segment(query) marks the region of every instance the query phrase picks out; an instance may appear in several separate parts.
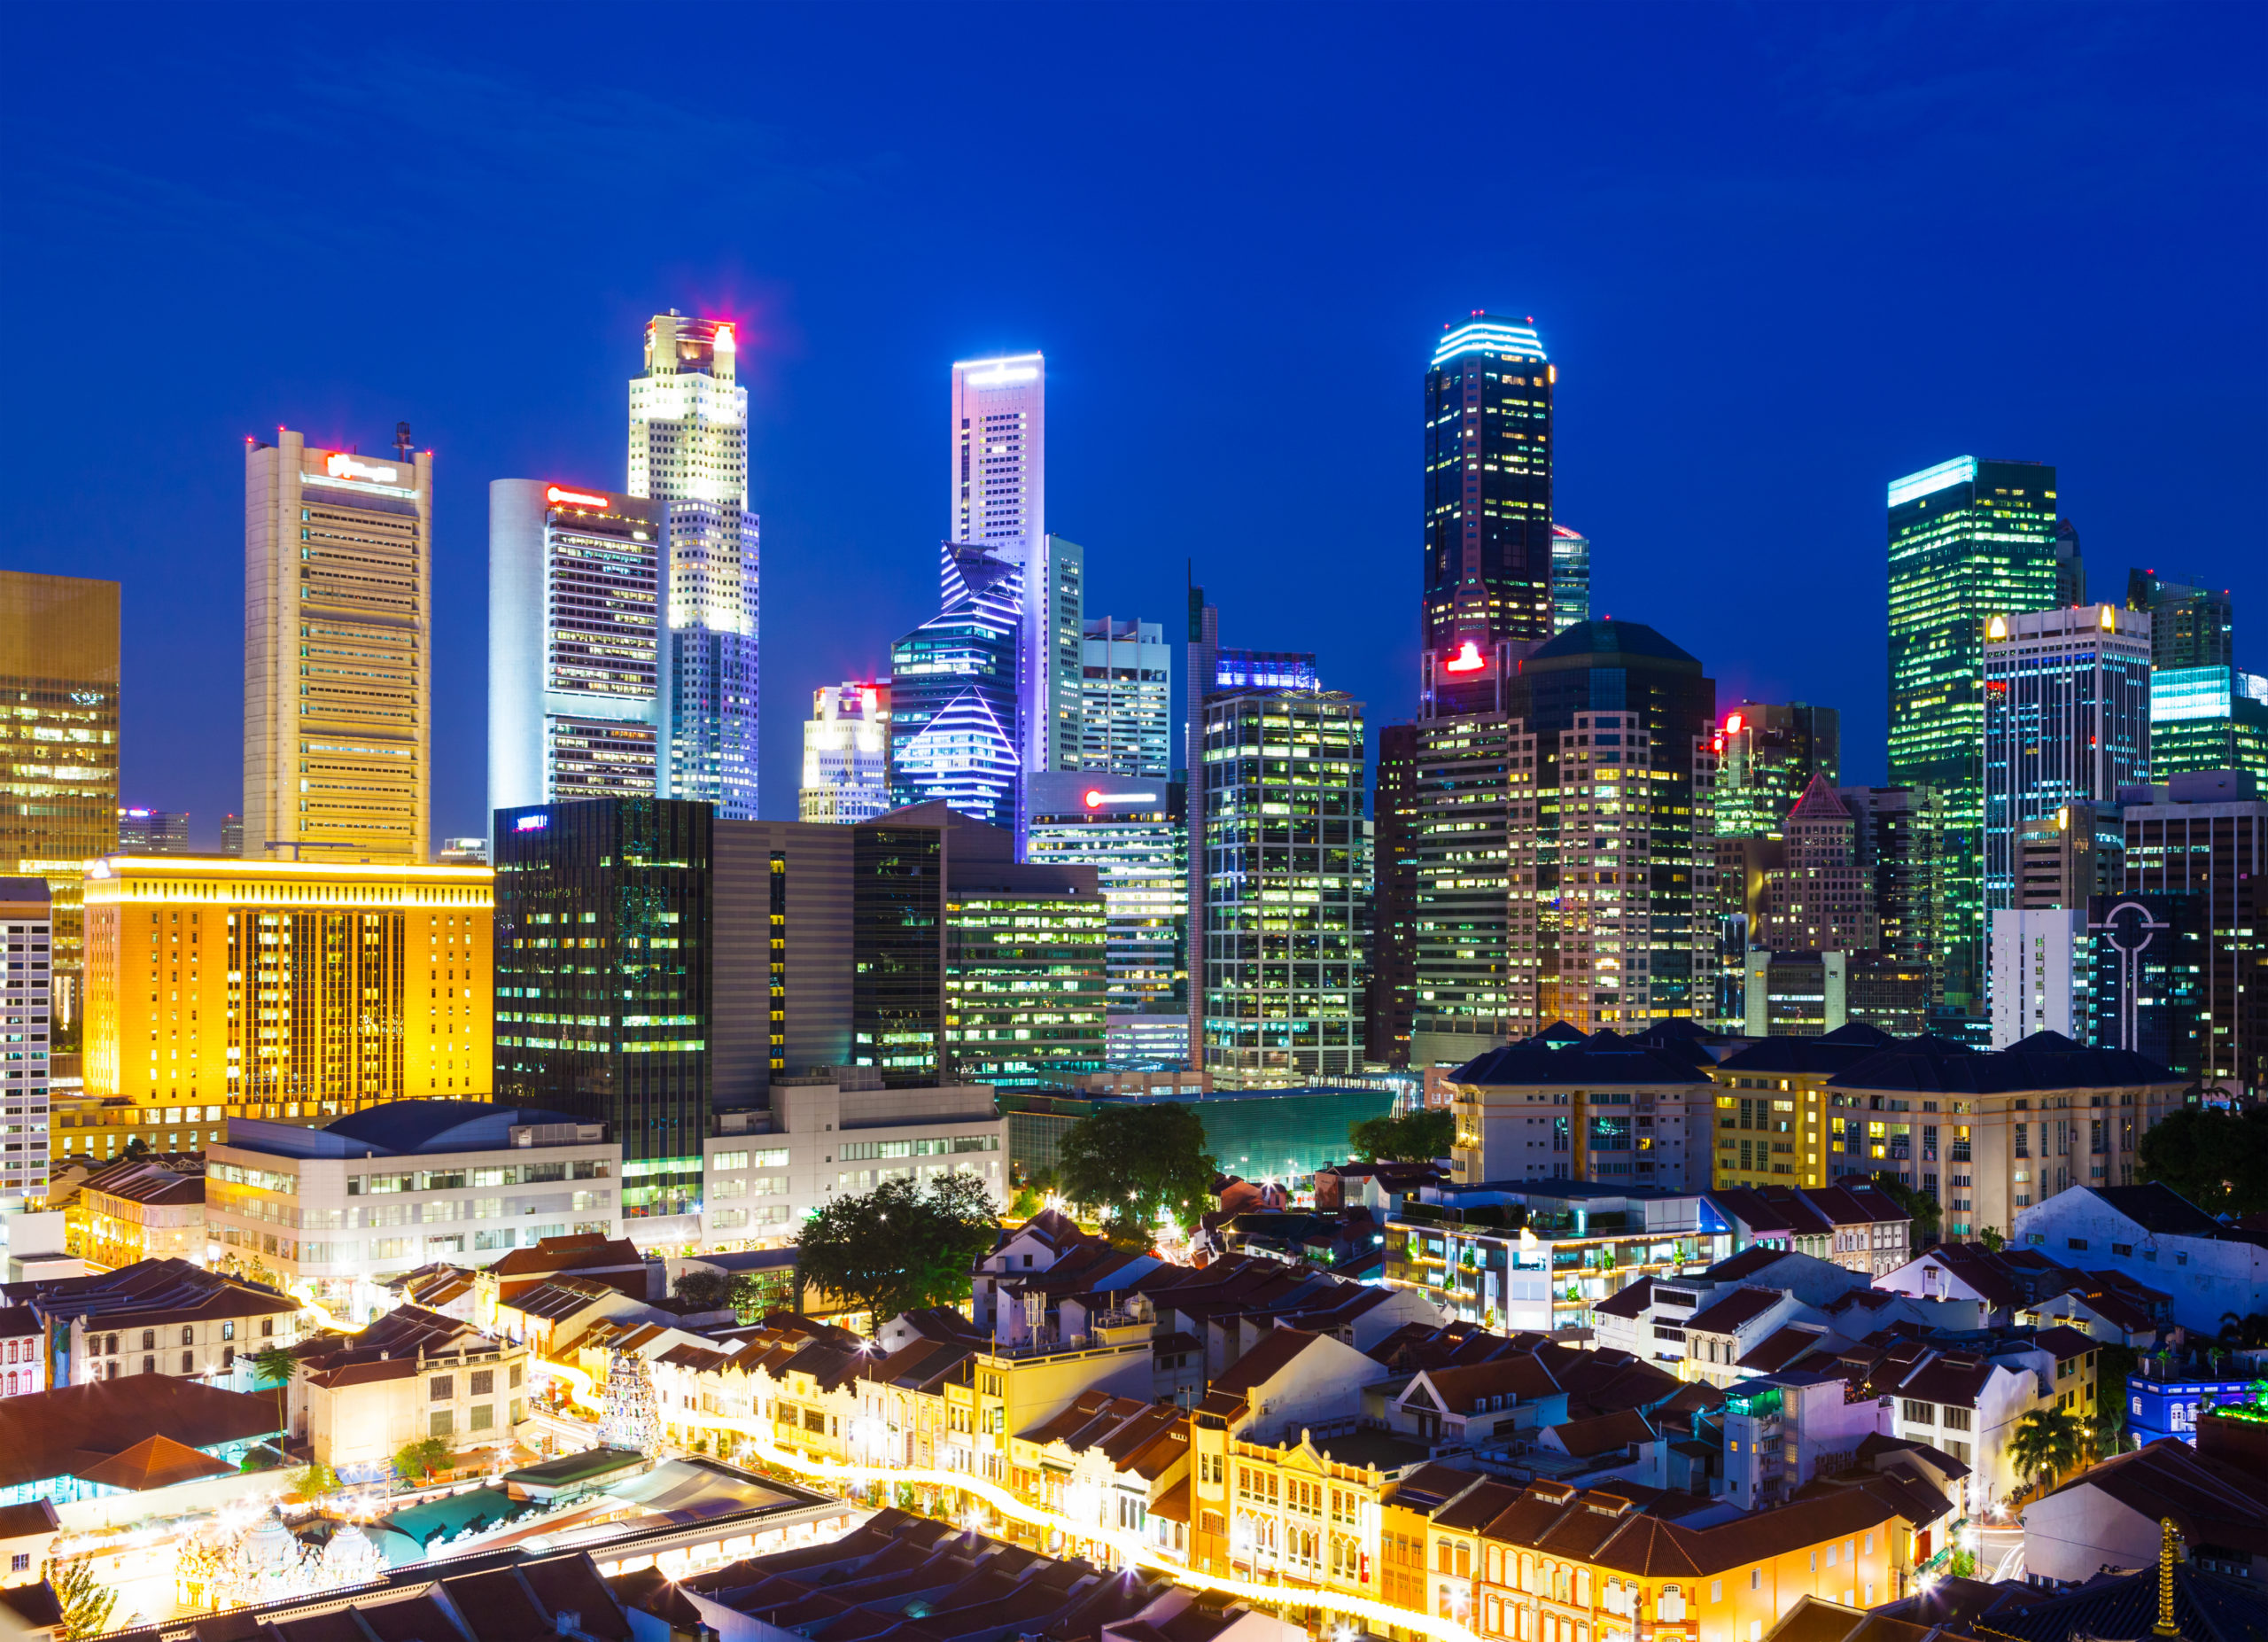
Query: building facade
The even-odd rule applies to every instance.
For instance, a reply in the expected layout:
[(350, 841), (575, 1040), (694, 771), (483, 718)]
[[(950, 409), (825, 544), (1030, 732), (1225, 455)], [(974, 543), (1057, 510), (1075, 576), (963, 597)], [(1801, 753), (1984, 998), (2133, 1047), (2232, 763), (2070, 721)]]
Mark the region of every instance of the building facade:
[(88, 1093), (128, 1100), (144, 1115), (210, 1123), (245, 1117), (310, 1121), (407, 1098), (486, 1098), (492, 1088), (492, 875), (482, 868), (116, 856), (93, 864), (87, 875), (89, 988), (84, 1064)]
[(1161, 777), (1120, 776), (1086, 772), (1048, 772), (1027, 778), (1027, 859), (1030, 863), (1092, 868), (1107, 911), (1107, 1004), (1110, 1016), (1187, 1016), (1185, 839), (1181, 787)]
[(1019, 650), (1024, 599), (1024, 572), (1019, 564), (998, 553), (949, 541), (941, 546), (941, 611), (893, 645), (889, 763), (896, 805), (942, 802), (972, 819), (998, 826), (1014, 822), (1022, 764), (1020, 730)]
[(850, 824), (873, 819), (891, 807), (890, 766), (891, 684), (850, 681), (814, 690), (812, 715), (804, 725), (802, 776), (798, 794), (798, 819), (810, 823)]
[(1944, 851), (1946, 1003), (1963, 1014), (1981, 1013), (1983, 975), (1984, 636), (1992, 617), (2051, 609), (2055, 603), (2056, 473), (2053, 466), (1960, 456), (1897, 480), (1888, 486), (1889, 586), (1889, 781), (1892, 786), (1932, 788), (1946, 805)]
[(2233, 602), (2228, 589), (2213, 589), (2202, 579), (2186, 574), (2163, 576), (2152, 570), (2133, 569), (2129, 572), (2125, 605), (2128, 610), (2149, 614), (2153, 669), (2164, 671), (2225, 666), (2233, 662)]
[(245, 453), (245, 815), (257, 856), (281, 843), (374, 862), (422, 862), (431, 831), (432, 453), (410, 451), (404, 424), (394, 460), (307, 447), (303, 434), (279, 428), (274, 445), (248, 440)]
[(50, 1177), (53, 967), (57, 961), (53, 906), (45, 878), (0, 876), (0, 946), (5, 946), (7, 969), (0, 992), (0, 1018), (5, 1042), (0, 1046), (0, 1110), (6, 1137), (0, 1144), (0, 1205), (18, 1208), (44, 1199)]
[(539, 480), (498, 479), (489, 487), (489, 809), (614, 796), (653, 796), (658, 790), (663, 725), (663, 628), (668, 506), (659, 502)]
[(1581, 533), (1555, 522), (1552, 533), (1552, 630), (1554, 634), (1590, 619), (1590, 541)]
[(1365, 1002), (1365, 1055), (1371, 1064), (1397, 1068), (1409, 1065), (1416, 1008), (1416, 919), (1418, 884), (1417, 776), (1419, 727), (1407, 723), (1381, 726), (1372, 805), (1372, 864), (1371, 928)]
[(1946, 969), (1941, 941), (1945, 920), (1944, 851), (1946, 827), (1943, 798), (1934, 789), (1924, 787), (1845, 787), (1836, 793), (1853, 815), (1856, 860), (1871, 875), (1879, 948), (1899, 963), (1927, 969), (1932, 1006), (1943, 1005)]
[(189, 837), (189, 814), (185, 812), (172, 812), (128, 805), (118, 812), (118, 847), (121, 852), (138, 855), (180, 855), (191, 853)]
[(1858, 952), (1876, 949), (1879, 934), (1874, 903), (1873, 875), (1857, 862), (1857, 821), (1820, 772), (1783, 819), (1785, 866), (1766, 874), (1762, 922), (1754, 944), (1776, 952)]
[(1171, 774), (1170, 648), (1164, 640), (1162, 624), (1135, 619), (1122, 621), (1107, 616), (1087, 619), (1083, 624), (1079, 768), (1135, 778), (1164, 779)]
[(2244, 771), (2258, 784), (2268, 785), (2268, 676), (2223, 665), (2205, 667), (2158, 669), (2151, 676), (2150, 767), (2153, 778), (2161, 782), (2179, 774), (2225, 769)]
[(1803, 703), (1767, 704), (1744, 702), (1723, 717), (1714, 809), (1719, 837), (1762, 836), (1781, 833), (1790, 811), (1816, 776), (1833, 788), (1839, 776), (1839, 711)]

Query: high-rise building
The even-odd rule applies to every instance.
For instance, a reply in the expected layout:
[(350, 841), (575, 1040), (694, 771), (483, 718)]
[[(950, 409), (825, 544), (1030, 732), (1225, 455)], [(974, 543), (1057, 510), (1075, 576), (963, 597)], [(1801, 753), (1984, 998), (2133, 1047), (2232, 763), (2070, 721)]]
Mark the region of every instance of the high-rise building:
[(1876, 950), (1879, 934), (1874, 901), (1872, 873), (1858, 862), (1857, 819), (1834, 791), (1824, 774), (1816, 774), (1786, 817), (1784, 834), (1785, 866), (1767, 874), (1762, 922), (1754, 946), (1779, 952), (1853, 953)]
[(431, 451), (412, 452), (403, 423), (392, 461), (307, 447), (301, 433), (281, 428), (273, 445), (249, 439), (246, 447), (246, 565), (244, 813), (255, 857), (279, 844), (350, 860), (423, 862), (430, 834), (431, 681)]
[(1084, 549), (1052, 533), (1044, 539), (1023, 580), (1024, 611), (1018, 723), (1022, 733), (1024, 767), (1028, 774), (1078, 769), (1083, 759), (1084, 631)]
[(0, 1103), (12, 1142), (0, 1156), (0, 1209), (18, 1209), (45, 1197), (49, 1170), (53, 938), (52, 900), (44, 877), (0, 875), (0, 946), (5, 947), (7, 971), (0, 979), (0, 1014), (4, 1014), (9, 1050), (0, 1069)]
[(189, 840), (189, 813), (130, 806), (118, 810), (118, 847), (120, 852), (137, 855), (185, 855), (192, 852)]
[(1019, 565), (1028, 564), (1045, 535), (1045, 359), (1038, 352), (958, 362), (952, 366), (950, 539), (994, 552)]
[(1423, 717), (1490, 710), (1502, 645), (1521, 653), (1553, 632), (1552, 400), (1556, 374), (1531, 321), (1508, 322), (1477, 311), (1467, 323), (1447, 328), (1430, 361), (1425, 382), (1423, 675)]
[(2233, 663), (2233, 603), (2229, 591), (2211, 589), (2200, 577), (2161, 575), (2153, 570), (2133, 569), (2129, 572), (2126, 608), (2149, 613), (2153, 667), (2163, 670), (2226, 666)]
[(444, 838), (434, 857), (436, 863), (445, 865), (487, 867), (490, 863), (489, 840), (484, 836), (466, 836)]
[(2120, 787), (2148, 780), (2150, 732), (2150, 616), (2107, 604), (1992, 615), (1986, 623), (1982, 660), (1984, 695), (1983, 816), (1984, 902), (1987, 911), (2016, 906), (2020, 837), (2026, 825), (2053, 817), (2068, 805), (2115, 805)]
[(491, 1093), (493, 879), (486, 868), (403, 864), (116, 856), (92, 864), (86, 877), (88, 984), (84, 1069), (88, 1093), (130, 1101), (163, 1149), (197, 1148), (200, 1131), (179, 1132), (175, 1124), (218, 1125), (226, 1116), (311, 1122), (400, 1099), (486, 1100)]
[(2159, 781), (2178, 774), (2230, 769), (2247, 771), (2264, 787), (2268, 787), (2268, 677), (2224, 665), (2158, 669), (2151, 677), (2150, 769)]
[(1844, 787), (1836, 791), (1855, 819), (1856, 859), (1871, 875), (1879, 947), (1902, 964), (1924, 966), (1932, 977), (1932, 1004), (1941, 1004), (1944, 971), (1940, 942), (1945, 922), (1943, 863), (1946, 827), (1943, 799), (1932, 788)]
[(850, 824), (874, 819), (892, 806), (890, 779), (891, 684), (851, 681), (814, 690), (812, 715), (804, 725), (802, 777), (798, 793), (799, 820), (811, 823)]
[(220, 851), (224, 857), (241, 858), (244, 852), (244, 824), (242, 815), (229, 813), (222, 818), (220, 835)]
[(1048, 773), (1028, 776), (1026, 858), (1030, 863), (1093, 868), (1107, 911), (1107, 1000), (1109, 1016), (1187, 1014), (1185, 832), (1181, 788), (1164, 780), (1086, 771)]
[(890, 754), (892, 791), (901, 805), (942, 801), (959, 813), (988, 824), (1014, 826), (1022, 770), (1018, 728), (1018, 649), (1022, 605), (1022, 570), (1006, 557), (967, 544), (949, 542), (941, 545), (942, 611), (893, 645)]
[(757, 806), (759, 521), (748, 509), (747, 391), (736, 382), (737, 339), (732, 323), (671, 314), (651, 318), (645, 334), (643, 370), (629, 382), (629, 495), (665, 504), (664, 720), (667, 735), (658, 781), (664, 796), (711, 803), (727, 818), (753, 817)]
[(2067, 518), (2059, 520), (2051, 548), (2055, 577), (2055, 602), (2058, 606), (2068, 607), (2087, 603), (2085, 573), (2079, 537), (2073, 522)]
[(2091, 897), (2071, 905), (1995, 911), (1991, 923), (1992, 1047), (2001, 1050), (2036, 1032), (2051, 1031), (2092, 1048), (2124, 1050), (2142, 1055), (2186, 1079), (2199, 1077), (2210, 1021), (2203, 1007), (2205, 932), (2198, 927), (2198, 901), (2192, 896), (2115, 893)]
[(663, 723), (662, 634), (667, 503), (540, 480), (498, 479), (489, 488), (488, 795), (490, 810), (614, 796), (651, 797), (658, 790)]
[(2055, 606), (2056, 475), (2051, 465), (1961, 456), (1898, 479), (1888, 486), (1889, 679), (1889, 776), (1891, 786), (1930, 786), (1945, 804), (1945, 1003), (1961, 1014), (1977, 1015), (1982, 1006), (1984, 716), (1983, 641), (1986, 621), (1993, 617)]
[(1720, 737), (1720, 764), (1714, 796), (1715, 827), (1719, 837), (1759, 836), (1779, 833), (1790, 811), (1814, 777), (1822, 777), (1830, 788), (1839, 780), (1839, 710), (1802, 703), (1770, 704), (1744, 702), (1723, 716)]
[(2124, 880), (2124, 814), (2117, 805), (2075, 801), (2022, 826), (2016, 843), (2015, 886), (2012, 905), (2020, 909), (2084, 907), (2094, 896), (2116, 892)]
[(1417, 763), (1419, 743), (1418, 725), (1404, 723), (1381, 726), (1372, 803), (1372, 914), (1365, 1002), (1365, 1055), (1371, 1063), (1397, 1068), (1408, 1066), (1416, 1001), (1416, 921), (1418, 884)]
[(1589, 539), (1575, 531), (1555, 522), (1551, 547), (1552, 568), (1551, 588), (1552, 632), (1556, 634), (1590, 618)]
[(1087, 619), (1083, 626), (1079, 768), (1136, 778), (1166, 779), (1171, 774), (1170, 649), (1162, 637), (1162, 624), (1138, 620), (1120, 621), (1107, 616)]
[(1191, 959), (1192, 992), (1202, 964), (1202, 1066), (1223, 1089), (1292, 1086), (1359, 1073), (1363, 1052), (1362, 905), (1367, 894), (1357, 850), (1363, 805), (1363, 704), (1340, 692), (1239, 688), (1216, 691), (1204, 699), (1203, 951)]

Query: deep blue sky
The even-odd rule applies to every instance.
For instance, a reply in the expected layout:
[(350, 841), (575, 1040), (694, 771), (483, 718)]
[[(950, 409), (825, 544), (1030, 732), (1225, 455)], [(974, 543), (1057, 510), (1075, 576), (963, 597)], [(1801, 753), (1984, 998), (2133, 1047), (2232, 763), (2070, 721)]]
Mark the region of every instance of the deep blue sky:
[(934, 610), (950, 361), (991, 349), (1049, 354), (1050, 525), (1088, 547), (1090, 611), (1179, 620), (1184, 559), (1222, 607), (1227, 642), (1319, 650), (1326, 680), (1368, 700), (1372, 724), (1409, 714), (1415, 696), (1420, 376), (1441, 323), (1476, 307), (1534, 315), (1559, 367), (1557, 514), (1594, 537), (1597, 610), (1655, 624), (1709, 664), (1723, 700), (1810, 698), (1844, 709), (1846, 780), (1881, 778), (1884, 481), (1957, 453), (2053, 460), (2098, 589), (2118, 595), (2129, 564), (2192, 567), (2236, 590), (2241, 663), (2268, 667), (2268, 550), (2260, 503), (2267, 435), (2268, 10), (2256, 4), (2167, 6), (799, 7), (19, 8), (0, 76), (4, 563), (125, 583), (127, 799), (190, 810), (204, 838), (240, 795), (242, 436), (281, 423), (375, 451), (402, 417), (437, 451), (437, 833), (483, 831), (485, 484), (500, 475), (621, 484), (627, 378), (647, 315), (671, 307), (741, 318), (752, 404), (751, 501), (764, 518), (764, 810), (793, 814), (798, 723), (813, 686), (886, 665), (889, 641)]

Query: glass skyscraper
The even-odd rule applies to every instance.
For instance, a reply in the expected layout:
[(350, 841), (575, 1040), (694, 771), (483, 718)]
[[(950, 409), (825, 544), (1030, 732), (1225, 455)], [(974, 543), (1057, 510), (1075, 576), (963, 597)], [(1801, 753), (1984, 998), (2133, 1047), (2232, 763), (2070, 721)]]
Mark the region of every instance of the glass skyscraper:
[(1180, 787), (1160, 777), (1138, 778), (1092, 771), (1043, 773), (1028, 778), (1028, 861), (1094, 868), (1107, 912), (1107, 1001), (1110, 1016), (1186, 1013), (1186, 847)]
[(1985, 624), (1992, 616), (2052, 609), (2056, 603), (2056, 474), (2053, 465), (1961, 456), (1900, 479), (1888, 486), (1889, 681), (1888, 760), (1890, 785), (1933, 787), (1944, 800), (1947, 832), (1944, 853), (1946, 1002), (1971, 1016), (1982, 1011), (1984, 686), (1982, 656)]
[(1554, 634), (1590, 618), (1590, 543), (1587, 536), (1555, 522), (1552, 533), (1551, 628)]
[(1083, 627), (1079, 768), (1134, 777), (1166, 778), (1171, 773), (1170, 649), (1163, 638), (1162, 624), (1135, 619), (1121, 621), (1107, 616), (1086, 620)]
[(2233, 603), (2228, 590), (2214, 590), (2193, 575), (2161, 575), (2153, 570), (2130, 570), (2126, 600), (2127, 609), (2150, 612), (2154, 667), (2165, 670), (2229, 665), (2233, 663)]
[(960, 814), (993, 825), (1014, 827), (1022, 766), (1019, 752), (1019, 636), (1022, 603), (1022, 572), (1006, 557), (963, 543), (946, 542), (941, 547), (942, 611), (893, 645), (890, 759), (895, 798), (899, 805), (941, 801)]
[(2151, 677), (2150, 766), (2153, 780), (2163, 781), (2173, 774), (2210, 770), (2239, 770), (2249, 773), (2261, 786), (2268, 789), (2268, 677), (2225, 665), (2159, 669)]
[(1802, 703), (1770, 704), (1743, 702), (1724, 715), (1718, 736), (1720, 760), (1714, 796), (1715, 828), (1718, 837), (1751, 837), (1780, 833), (1786, 817), (1814, 775), (1822, 776), (1831, 787), (1839, 778), (1839, 710)]

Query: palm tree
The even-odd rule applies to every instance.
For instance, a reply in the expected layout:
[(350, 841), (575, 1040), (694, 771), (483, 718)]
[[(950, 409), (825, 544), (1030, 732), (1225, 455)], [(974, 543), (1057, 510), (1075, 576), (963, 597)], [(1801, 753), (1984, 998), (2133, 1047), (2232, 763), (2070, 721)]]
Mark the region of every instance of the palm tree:
[(279, 1344), (263, 1348), (252, 1359), (255, 1385), (277, 1388), (279, 1428), (289, 1436), (288, 1415), (284, 1404), (283, 1389), (290, 1384), (299, 1363), (289, 1347)]
[(2078, 1418), (2058, 1407), (2047, 1407), (2036, 1410), (2023, 1418), (2009, 1443), (2009, 1456), (2020, 1476), (2038, 1477), (2043, 1487), (2059, 1473), (2078, 1464), (2083, 1456), (2084, 1434)]

